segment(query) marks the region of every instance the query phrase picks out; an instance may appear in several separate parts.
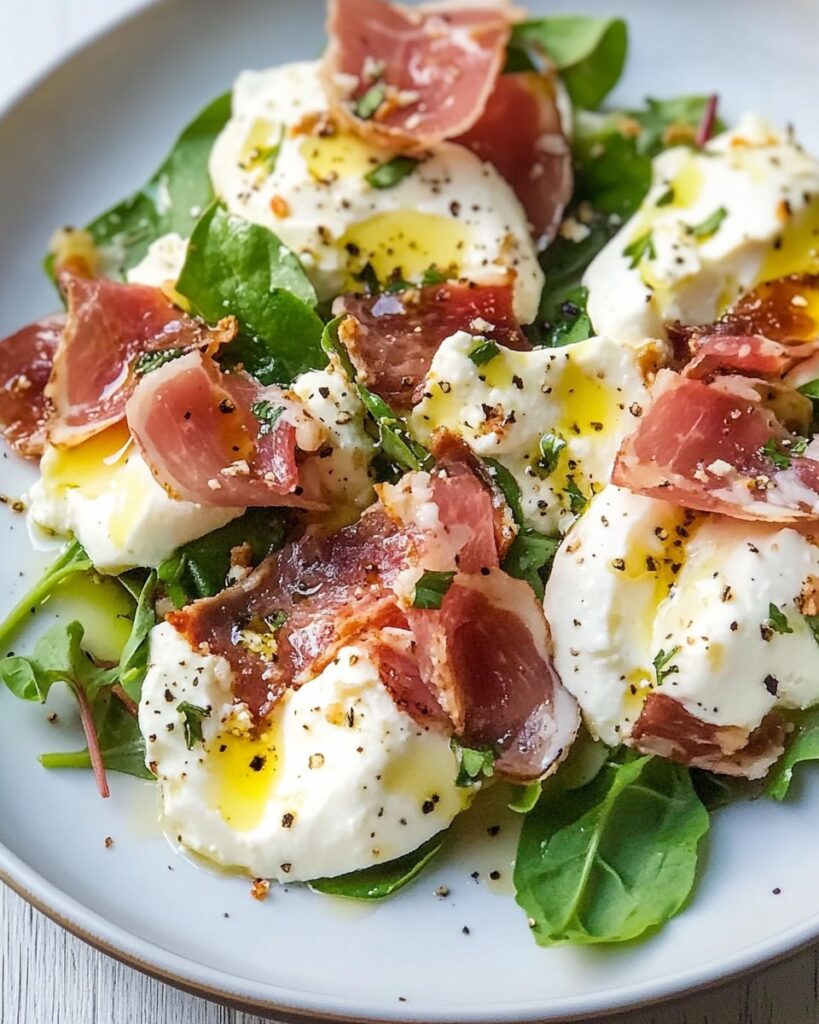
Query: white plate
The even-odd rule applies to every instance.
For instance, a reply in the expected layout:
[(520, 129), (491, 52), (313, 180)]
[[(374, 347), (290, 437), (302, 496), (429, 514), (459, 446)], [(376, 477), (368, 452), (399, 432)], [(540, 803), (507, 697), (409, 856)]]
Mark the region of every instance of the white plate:
[[(702, 859), (701, 879), (690, 907), (650, 941), (619, 949), (539, 949), (509, 889), (513, 823), (487, 804), (437, 867), (395, 900), (375, 907), (352, 907), (298, 889), (274, 890), (265, 904), (250, 899), (248, 881), (207, 873), (173, 852), (156, 830), (152, 787), (114, 775), (110, 801), (98, 800), (90, 773), (48, 772), (38, 766), (36, 753), (82, 745), (72, 724), (50, 725), (42, 708), (25, 705), (3, 692), (0, 705), (0, 874), (40, 908), (89, 941), (136, 966), (191, 989), (282, 1014), (430, 1021), (541, 1020), (593, 1014), (670, 996), (776, 957), (819, 935), (819, 879), (813, 854), (819, 838), (819, 775), (808, 776), (785, 807), (762, 801), (719, 813)], [(55, 296), (37, 266), (54, 226), (83, 222), (147, 178), (186, 118), (229, 85), (236, 71), (318, 54), (322, 45), (323, 0), (165, 0), (78, 53), (16, 104), (0, 123), (0, 335), (52, 308)], [(774, 23), (768, 0), (690, 0), (672, 5), (638, 0), (578, 0), (576, 10), (627, 15), (632, 31), (632, 61), (618, 98), (625, 100), (719, 89), (730, 117), (748, 107), (797, 124), (807, 143), (819, 150), (819, 126), (814, 122), (819, 5), (802, 0), (779, 0)], [(21, 518), (5, 508), (0, 511), (0, 560), (5, 585), (1, 605), (9, 604), (46, 561), (30, 554)], [(32, 475), (3, 452), (0, 491), (20, 494)], [(486, 826), (503, 821), (498, 839), (488, 837)], [(452, 890), (447, 900), (433, 895), (441, 883)], [(503, 874), (496, 886), (486, 880), (493, 867)]]

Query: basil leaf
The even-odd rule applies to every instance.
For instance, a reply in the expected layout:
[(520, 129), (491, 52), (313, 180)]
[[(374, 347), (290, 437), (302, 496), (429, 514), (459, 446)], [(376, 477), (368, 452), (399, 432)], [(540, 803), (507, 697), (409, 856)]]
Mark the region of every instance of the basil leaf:
[(282, 547), (285, 538), (287, 520), (286, 513), (274, 509), (252, 508), (236, 519), (208, 534), (183, 546), (157, 570), (158, 577), (172, 603), (179, 608), (196, 599), (212, 596), (225, 589), (231, 565), (231, 550), (244, 544), (250, 545), (251, 565), (257, 565), (265, 558)]
[(677, 914), (694, 884), (698, 844), (709, 828), (709, 817), (693, 788), (687, 768), (658, 758), (628, 755), (619, 760), (611, 759), (590, 784), (550, 799), (547, 793), (523, 822), (514, 875), (518, 903), (534, 922), (533, 933), (539, 945), (611, 943), (632, 940)]
[(792, 734), (784, 754), (771, 770), (766, 781), (766, 793), (778, 801), (784, 800), (788, 793), (796, 765), (802, 763), (819, 759), (819, 705), (794, 717), (795, 730)]
[(503, 562), (503, 570), (511, 576), (525, 581), (531, 586), (540, 601), (543, 597), (546, 580), (557, 550), (561, 542), (561, 537), (544, 535), (529, 527), (521, 527)]
[(441, 849), (447, 835), (445, 831), (433, 837), (412, 853), (386, 863), (333, 878), (323, 878), (314, 880), (309, 883), (310, 889), (329, 895), (361, 900), (376, 900), (385, 898), (399, 891), (416, 878)]
[(414, 158), (406, 156), (397, 156), (379, 165), (365, 175), (365, 180), (373, 187), (379, 189), (388, 189), (394, 187), (412, 173), (418, 165), (419, 161)]
[(484, 340), (468, 353), (470, 359), (474, 365), (479, 367), (493, 360), (501, 352), (498, 346), (493, 340)]
[(90, 572), (93, 564), (79, 542), (75, 541), (67, 546), (53, 564), (48, 568), (27, 593), (12, 609), (0, 625), (0, 648), (6, 647), (12, 638), (63, 581), (75, 573)]
[(566, 447), (568, 442), (553, 433), (546, 433), (541, 438), (539, 444), (540, 456), (536, 465), (543, 475), (548, 476), (557, 468), (561, 453)]
[(211, 707), (201, 707), (184, 700), (177, 705), (177, 710), (182, 716), (185, 741), (188, 750), (193, 749), (194, 743), (204, 743), (202, 727), (203, 720), (211, 715)]
[(232, 95), (228, 93), (215, 99), (186, 127), (163, 163), (144, 188), (96, 218), (87, 228), (99, 248), (103, 263), (101, 270), (104, 276), (123, 276), (144, 257), (151, 242), (168, 232), (176, 232), (184, 238), (189, 237), (198, 218), (214, 197), (208, 169), (208, 159), (215, 140), (230, 117)]
[(617, 83), (625, 66), (628, 46), (628, 33), (626, 23), (620, 18), (601, 19), (579, 15), (565, 15), (525, 21), (515, 26), (510, 43), (512, 68), (521, 69), (520, 51), (526, 51), (533, 46), (547, 53), (556, 66), (575, 106), (596, 109)]
[(440, 609), (443, 599), (452, 583), (456, 574), (454, 571), (425, 571), (416, 584), (413, 599), (413, 607), (420, 609), (435, 610)]
[(519, 486), (513, 474), (498, 461), (490, 458), (485, 458), (483, 461), (496, 485), (503, 495), (511, 511), (516, 524), (522, 527), (524, 520), (521, 499), (521, 494)]
[(237, 318), (242, 336), (224, 350), (227, 366), (240, 364), (264, 384), (289, 383), (300, 373), (324, 366), (326, 362), (320, 343), (323, 324), (312, 309), (316, 302), (315, 293), (298, 260), (268, 229), (232, 215), (218, 201), (208, 208), (193, 230), (185, 262), (177, 283), (177, 291), (188, 300), (193, 311), (211, 324), (230, 314)]

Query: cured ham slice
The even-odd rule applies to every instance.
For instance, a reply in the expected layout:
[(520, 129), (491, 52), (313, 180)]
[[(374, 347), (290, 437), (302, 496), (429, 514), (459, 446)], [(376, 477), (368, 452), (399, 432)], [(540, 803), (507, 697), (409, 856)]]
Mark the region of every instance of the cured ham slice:
[(379, 143), (401, 149), (421, 148), (464, 133), (480, 119), (502, 68), (511, 29), (509, 12), (499, 7), (451, 5), (422, 10), (394, 6), (379, 0), (330, 0), (328, 30), (330, 41), (324, 67), (328, 90), (338, 114), (358, 132)]
[(500, 75), (478, 122), (464, 134), (454, 140), (466, 146), (483, 160), (492, 164), (511, 186), (525, 209), (533, 236), (541, 250), (555, 237), (573, 189), (573, 175), (570, 147), (563, 133), (560, 114), (556, 102), (554, 78), (535, 72), (520, 72)]
[(739, 519), (787, 522), (803, 519), (819, 520), (819, 469), (812, 446), (805, 450), (804, 442), (798, 446), (766, 402), (770, 398), (774, 404), (783, 397), (765, 383), (726, 375), (709, 384), (664, 370), (657, 375), (652, 404), (635, 431), (622, 445), (613, 471), (613, 482), (634, 492), (659, 498), (693, 509), (722, 513)]
[(798, 363), (815, 352), (814, 345), (786, 345), (759, 335), (724, 335), (716, 334), (697, 339), (696, 353), (683, 370), (684, 376), (702, 379), (719, 374), (742, 374), (757, 378), (782, 378)]
[(762, 778), (784, 751), (786, 729), (784, 721), (773, 711), (754, 732), (735, 726), (719, 726), (697, 719), (679, 702), (663, 694), (652, 693), (648, 696), (631, 735), (631, 743), (643, 752), (655, 754), (692, 767), (697, 767), (721, 774), (756, 779)]
[(41, 455), (45, 441), (46, 409), (45, 389), (51, 374), (54, 356), (65, 326), (65, 316), (53, 315), (24, 328), (0, 342), (0, 421), (4, 438), (14, 449), (27, 458), (35, 458)]
[[(211, 357), (195, 350), (145, 375), (125, 407), (129, 429), (155, 478), (173, 498), (226, 507), (285, 505), (317, 508), (301, 490), (297, 462), (297, 428), (304, 413), (276, 387), (263, 387), (243, 373), (224, 374)], [(304, 424), (311, 432), (313, 449), (321, 445), (321, 432), (309, 421)]]
[(406, 412), (422, 398), (424, 380), (441, 342), (460, 330), (487, 337), (508, 348), (526, 351), (530, 346), (513, 313), (513, 285), (509, 282), (476, 286), (454, 282), (446, 282), (397, 293), (368, 296), (347, 295), (338, 304), (338, 312), (347, 312), (356, 321), (345, 328), (344, 341), (362, 382), (399, 412)]
[(138, 358), (149, 353), (203, 346), (217, 346), (233, 337), (235, 326), (230, 320), (215, 331), (188, 316), (172, 304), (159, 289), (103, 279), (88, 279), (64, 271), (59, 277), (68, 305), (67, 323), (54, 357), (53, 369), (46, 393), (54, 408), (48, 423), (49, 440), (58, 445), (69, 446), (78, 444), (122, 419), (127, 401), (139, 381)]
[[(497, 770), (511, 779), (526, 780), (543, 777), (565, 754), (579, 726), (578, 710), (551, 667), (549, 630), (532, 589), (500, 570), (491, 494), (482, 481), (454, 457), (438, 471), (410, 473), (395, 485), (381, 485), (380, 500), (354, 524), (327, 538), (311, 527), (300, 539), (269, 558), (239, 585), (168, 616), (195, 649), (199, 644), (229, 660), (236, 677), (234, 692), (257, 717), (264, 716), (287, 687), (298, 687), (320, 672), (342, 646), (355, 642), (367, 646), (394, 701), (424, 725), (447, 729), (465, 744), (490, 748), (498, 755)], [(416, 588), (427, 572), (449, 575), (439, 607), (415, 607)]]

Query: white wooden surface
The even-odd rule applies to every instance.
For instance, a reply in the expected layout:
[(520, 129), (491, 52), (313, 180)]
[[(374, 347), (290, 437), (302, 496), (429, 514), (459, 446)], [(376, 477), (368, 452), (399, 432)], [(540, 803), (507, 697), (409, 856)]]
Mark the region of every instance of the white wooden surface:
[[(114, 962), (71, 937), (0, 885), (0, 1024), (259, 1024), (259, 1019), (183, 994)], [(657, 1008), (616, 1018), (614, 1024), (817, 1024), (819, 1020), (819, 950), (808, 950), (782, 964), (774, 966), (746, 979)], [(141, 4), (144, 0), (0, 0), (0, 40), (4, 46), (0, 66), (0, 104), (70, 47)]]

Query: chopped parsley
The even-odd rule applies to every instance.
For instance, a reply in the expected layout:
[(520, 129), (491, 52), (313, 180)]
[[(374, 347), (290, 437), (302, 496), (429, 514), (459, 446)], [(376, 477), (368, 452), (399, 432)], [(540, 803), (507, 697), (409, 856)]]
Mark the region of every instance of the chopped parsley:
[(284, 406), (276, 405), (266, 399), (251, 405), (251, 411), (260, 423), (259, 434), (264, 435), (270, 433), (277, 422), (285, 410)]
[(170, 348), (166, 349), (142, 353), (137, 360), (134, 368), (136, 375), (143, 376), (180, 357), (185, 354), (185, 350), (181, 348)]
[(690, 231), (693, 236), (700, 240), (706, 240), (715, 234), (723, 221), (729, 213), (725, 207), (721, 207), (699, 224), (691, 226)]
[(498, 346), (493, 340), (484, 340), (475, 347), (469, 354), (469, 359), (477, 366), (482, 366), (495, 358), (501, 352)]
[(777, 469), (788, 469), (791, 465), (792, 455), (802, 455), (805, 451), (809, 442), (807, 438), (799, 437), (793, 440), (785, 439), (781, 440), (771, 437), (760, 450), (760, 453), (769, 459)]
[(419, 162), (417, 159), (407, 156), (397, 156), (379, 165), (365, 175), (365, 180), (373, 187), (379, 189), (388, 189), (397, 185), (415, 170)]
[(440, 609), (443, 599), (452, 583), (456, 574), (454, 571), (425, 571), (416, 584), (413, 600), (413, 607), (420, 609), (435, 610)]
[(679, 666), (669, 664), (682, 648), (678, 645), (667, 651), (661, 649), (653, 660), (653, 665), (657, 682), (657, 686), (662, 686), (668, 676), (679, 672)]
[(202, 723), (204, 719), (210, 717), (211, 709), (198, 706), (184, 700), (177, 706), (177, 710), (184, 718), (184, 733), (187, 749), (191, 750), (196, 742), (203, 743)]
[(558, 464), (561, 452), (566, 448), (567, 443), (563, 438), (551, 433), (546, 433), (541, 438), (539, 444), (540, 456), (536, 464), (536, 470), (546, 477), (554, 472)]
[(793, 633), (793, 629), (789, 625), (786, 615), (774, 604), (770, 602), (767, 623), (768, 627), (773, 631), (784, 635)]
[(652, 232), (650, 230), (637, 238), (623, 249), (623, 256), (630, 260), (629, 269), (635, 269), (644, 258), (655, 259), (656, 255)]
[(356, 102), (354, 106), (354, 112), (357, 117), (363, 120), (369, 120), (374, 116), (386, 98), (386, 88), (382, 81), (376, 81)]

